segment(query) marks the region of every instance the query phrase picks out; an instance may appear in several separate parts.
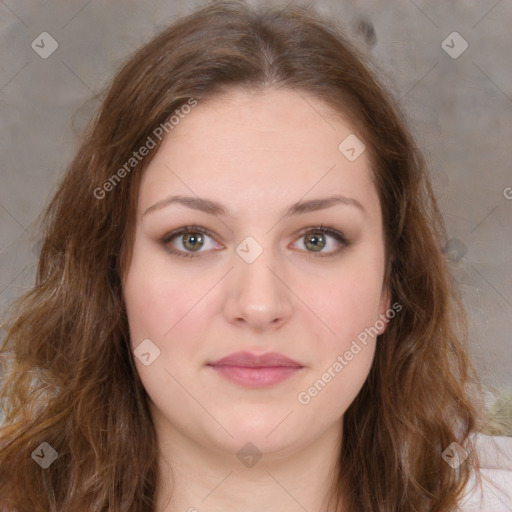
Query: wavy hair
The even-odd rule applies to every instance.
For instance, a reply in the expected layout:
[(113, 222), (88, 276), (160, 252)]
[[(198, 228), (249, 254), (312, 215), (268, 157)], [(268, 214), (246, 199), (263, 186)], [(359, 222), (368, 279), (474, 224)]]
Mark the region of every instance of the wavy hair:
[[(137, 374), (129, 342), (128, 325), (122, 290), (122, 277), (130, 262), (136, 202), (141, 176), (158, 148), (152, 150), (106, 193), (100, 192), (115, 173), (177, 109), (194, 99), (199, 101), (236, 88), (255, 92), (269, 87), (286, 88), (313, 95), (349, 120), (365, 142), (382, 211), (386, 252), (386, 279), (393, 301), (403, 307), (379, 338), (372, 368), (362, 389), (343, 417), (343, 444), (338, 459), (337, 490), (331, 502), (336, 510), (341, 502), (359, 512), (453, 511), (477, 461), (470, 458), (455, 471), (441, 457), (443, 450), (454, 441), (468, 447), (479, 423), (472, 397), (477, 381), (466, 347), (467, 329), (463, 306), (442, 250), (445, 237), (443, 219), (434, 197), (424, 159), (405, 121), (406, 117), (381, 80), (371, 60), (359, 51), (335, 25), (305, 7), (254, 8), (237, 1), (216, 1), (173, 23), (127, 60), (110, 84), (101, 107), (90, 123), (80, 145), (44, 215), (42, 231), (44, 238), (34, 286), (12, 306), (1, 350), (4, 373), (0, 396), (6, 418), (0, 430), (0, 506), (20, 512), (79, 511), (140, 512), (154, 510), (159, 485), (158, 449), (146, 393)], [(59, 455), (50, 467), (42, 469), (31, 456), (46, 441)]]

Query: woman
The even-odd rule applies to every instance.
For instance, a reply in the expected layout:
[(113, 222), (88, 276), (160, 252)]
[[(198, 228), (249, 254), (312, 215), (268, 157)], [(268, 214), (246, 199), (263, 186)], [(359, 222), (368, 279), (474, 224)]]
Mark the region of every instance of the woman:
[(467, 355), (464, 314), (442, 253), (443, 225), (420, 154), (399, 110), (371, 71), (368, 63), (334, 26), (307, 10), (293, 8), (253, 11), (242, 3), (216, 2), (170, 26), (128, 60), (112, 83), (102, 107), (47, 210), (44, 241), (35, 286), (16, 307), (3, 343), (5, 424), (0, 431), (0, 497), (3, 508), (19, 511), (78, 510), (141, 511), (210, 510), (455, 511), (470, 479), (478, 475), (472, 437), (478, 422), (473, 400), (478, 387)]

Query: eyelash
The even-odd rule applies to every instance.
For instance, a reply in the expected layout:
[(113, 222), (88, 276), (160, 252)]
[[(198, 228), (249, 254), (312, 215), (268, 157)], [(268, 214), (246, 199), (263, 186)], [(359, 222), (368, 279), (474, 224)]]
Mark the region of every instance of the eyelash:
[[(197, 226), (186, 226), (168, 233), (161, 239), (161, 242), (169, 253), (182, 257), (189, 258), (199, 257), (201, 253), (195, 254), (192, 252), (186, 252), (172, 248), (168, 245), (172, 240), (177, 237), (184, 234), (190, 233), (194, 234), (199, 233), (214, 238), (214, 235), (207, 229)], [(340, 243), (342, 247), (332, 252), (324, 254), (320, 253), (315, 253), (311, 251), (305, 251), (317, 257), (331, 257), (338, 254), (351, 244), (350, 243), (343, 233), (329, 226), (320, 225), (306, 228), (302, 231), (298, 238), (304, 237), (306, 235), (312, 233), (317, 233), (326, 234), (332, 236), (336, 241)]]

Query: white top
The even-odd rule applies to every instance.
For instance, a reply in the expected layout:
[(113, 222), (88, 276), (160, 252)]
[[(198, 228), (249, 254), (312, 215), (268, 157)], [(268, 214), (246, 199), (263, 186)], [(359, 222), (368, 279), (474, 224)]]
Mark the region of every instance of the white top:
[(475, 436), (476, 442), (476, 450), (480, 461), (481, 475), (481, 485), (477, 480), (474, 475), (468, 484), (466, 493), (460, 503), (460, 512), (512, 512), (512, 437), (493, 437), (479, 434)]

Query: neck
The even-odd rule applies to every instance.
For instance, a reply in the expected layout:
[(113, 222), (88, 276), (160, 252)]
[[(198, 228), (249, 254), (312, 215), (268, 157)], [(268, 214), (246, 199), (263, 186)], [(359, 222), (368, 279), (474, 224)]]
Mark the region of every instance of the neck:
[(160, 445), (160, 478), (156, 512), (228, 512), (232, 511), (257, 512), (264, 510), (269, 512), (285, 510), (289, 512), (327, 512), (327, 504), (337, 484), (338, 464), (342, 433), (341, 421), (332, 425), (323, 436), (304, 446), (291, 447), (271, 452), (262, 453), (262, 458), (255, 462), (261, 452), (246, 446), (247, 457), (240, 453), (240, 459), (234, 452), (222, 448), (199, 443), (182, 432), (170, 429), (168, 424), (163, 428), (158, 427), (159, 423), (155, 422)]

